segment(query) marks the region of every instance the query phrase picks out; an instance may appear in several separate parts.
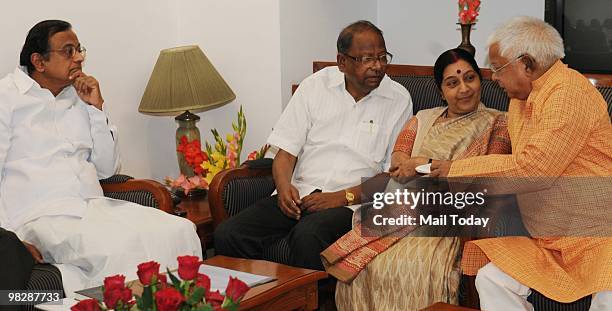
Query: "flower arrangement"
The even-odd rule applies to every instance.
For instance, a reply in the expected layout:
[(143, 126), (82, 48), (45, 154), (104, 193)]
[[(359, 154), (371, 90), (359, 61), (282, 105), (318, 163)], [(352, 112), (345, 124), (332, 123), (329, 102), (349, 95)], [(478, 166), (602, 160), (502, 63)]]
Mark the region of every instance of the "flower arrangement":
[[(211, 129), (215, 141), (214, 146), (205, 141), (205, 151), (201, 149), (201, 145), (198, 140), (188, 141), (187, 136), (182, 137), (176, 150), (184, 156), (185, 160), (194, 171), (195, 175), (190, 177), (181, 174), (175, 179), (168, 177), (165, 178), (165, 184), (175, 189), (181, 188), (186, 196), (192, 189), (207, 189), (213, 178), (216, 174), (225, 169), (237, 167), (240, 162), (240, 157), (242, 150), (244, 138), (246, 134), (246, 120), (241, 106), (236, 121), (232, 122), (233, 134), (226, 134), (225, 141), (216, 129)], [(270, 145), (266, 145), (258, 151), (251, 152), (248, 156), (248, 160), (263, 158)]]
[(237, 310), (241, 300), (249, 289), (247, 285), (236, 278), (230, 277), (224, 296), (218, 291), (210, 291), (210, 280), (208, 276), (198, 273), (201, 262), (197, 256), (181, 256), (177, 258), (179, 264), (178, 271), (181, 281), (168, 270), (167, 274), (171, 280), (171, 284), (167, 283), (166, 275), (159, 273), (159, 263), (152, 261), (139, 264), (137, 273), (140, 282), (143, 286), (142, 295), (133, 299), (132, 290), (125, 285), (125, 276), (119, 275), (108, 277), (104, 280), (103, 292), (104, 304), (94, 299), (83, 300), (72, 306), (71, 311), (96, 311), (100, 310), (134, 311), (138, 310), (147, 311), (188, 311)]
[(475, 23), (479, 14), (480, 7), (481, 1), (479, 0), (458, 0), (458, 5), (459, 11), (458, 15), (460, 24), (471, 24)]

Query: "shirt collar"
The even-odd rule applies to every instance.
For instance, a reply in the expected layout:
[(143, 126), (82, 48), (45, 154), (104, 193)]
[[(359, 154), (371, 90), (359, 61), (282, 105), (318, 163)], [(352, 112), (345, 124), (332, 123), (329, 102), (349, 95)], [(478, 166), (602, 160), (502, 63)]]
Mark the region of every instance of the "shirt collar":
[(27, 73), (27, 67), (23, 66), (18, 66), (14, 71), (14, 81), (18, 89), (21, 94), (25, 94), (27, 92), (33, 87), (35, 83), (37, 84)]
[[(27, 66), (17, 66), (14, 72), (14, 80), (17, 87), (20, 93), (24, 94), (34, 87), (39, 89), (43, 89), (35, 80), (31, 78), (27, 72)], [(60, 96), (66, 95), (71, 96), (72, 92), (76, 92), (73, 87), (66, 87), (57, 95)]]
[[(385, 74), (379, 86), (375, 89), (371, 91), (368, 95), (377, 96), (388, 98), (392, 98), (392, 92), (391, 87), (390, 78)], [(346, 88), (345, 83), (345, 77), (344, 73), (343, 73), (338, 70), (336, 75), (335, 73), (328, 81), (328, 88), (342, 87), (344, 89)]]
[(551, 77), (557, 76), (559, 71), (562, 70), (567, 67), (561, 60), (557, 60), (544, 74), (537, 79), (533, 81), (532, 80), (532, 85), (533, 91), (537, 91), (541, 89)]

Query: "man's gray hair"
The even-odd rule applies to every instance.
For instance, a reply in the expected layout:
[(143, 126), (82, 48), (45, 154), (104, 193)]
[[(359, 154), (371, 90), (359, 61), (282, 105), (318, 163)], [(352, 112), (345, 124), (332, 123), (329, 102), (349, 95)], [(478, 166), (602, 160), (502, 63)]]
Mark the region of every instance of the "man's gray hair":
[(497, 43), (499, 46), (500, 56), (510, 59), (516, 58), (524, 54), (529, 54), (540, 67), (548, 68), (554, 64), (557, 60), (561, 59), (565, 56), (564, 49), (563, 40), (556, 29), (542, 20), (534, 17), (522, 16), (514, 18), (497, 28), (489, 38), (488, 43), (489, 47)]

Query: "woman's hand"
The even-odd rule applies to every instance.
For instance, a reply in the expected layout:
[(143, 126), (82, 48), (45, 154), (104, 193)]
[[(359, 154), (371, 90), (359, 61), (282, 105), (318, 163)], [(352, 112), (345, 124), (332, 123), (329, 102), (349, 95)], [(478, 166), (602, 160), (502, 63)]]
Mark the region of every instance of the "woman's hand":
[(429, 160), (428, 158), (420, 157), (415, 157), (411, 158), (408, 154), (400, 151), (397, 151), (392, 154), (391, 161), (391, 167), (389, 171), (391, 177), (409, 177), (413, 176), (417, 174), (415, 168), (420, 165), (427, 164)]
[(447, 177), (449, 173), (452, 163), (452, 161), (433, 160), (432, 163), (431, 168), (431, 172), (430, 176), (433, 177)]

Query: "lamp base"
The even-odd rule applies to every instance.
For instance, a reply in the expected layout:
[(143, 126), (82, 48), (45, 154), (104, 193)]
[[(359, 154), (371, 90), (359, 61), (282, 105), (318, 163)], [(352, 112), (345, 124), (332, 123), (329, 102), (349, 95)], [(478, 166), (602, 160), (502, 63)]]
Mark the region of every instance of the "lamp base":
[[(188, 111), (186, 111), (175, 118), (179, 125), (176, 132), (176, 147), (178, 147), (180, 143), (183, 136), (186, 137), (187, 141), (190, 143), (194, 141), (200, 142), (200, 134), (199, 130), (196, 125), (196, 122), (200, 120), (200, 117)], [(188, 177), (191, 177), (195, 175), (192, 169), (186, 161), (183, 154), (177, 151), (177, 155), (180, 173)]]

